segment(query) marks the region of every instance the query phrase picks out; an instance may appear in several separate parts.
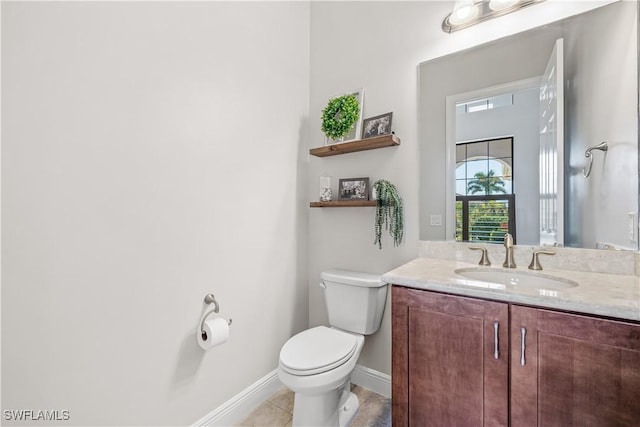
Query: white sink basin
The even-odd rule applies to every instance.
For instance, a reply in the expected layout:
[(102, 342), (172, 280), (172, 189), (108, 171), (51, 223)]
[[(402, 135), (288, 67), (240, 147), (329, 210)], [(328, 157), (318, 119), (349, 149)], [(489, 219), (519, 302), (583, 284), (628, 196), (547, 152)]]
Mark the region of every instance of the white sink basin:
[(463, 268), (455, 270), (455, 273), (469, 279), (485, 282), (501, 284), (510, 287), (544, 290), (562, 290), (578, 286), (578, 283), (567, 279), (559, 278), (535, 272), (516, 271), (508, 269), (482, 268)]

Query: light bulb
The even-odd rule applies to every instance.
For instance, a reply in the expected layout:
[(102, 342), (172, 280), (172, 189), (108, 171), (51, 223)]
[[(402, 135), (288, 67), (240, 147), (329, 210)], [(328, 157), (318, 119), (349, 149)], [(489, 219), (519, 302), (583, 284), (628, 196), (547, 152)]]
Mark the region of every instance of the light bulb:
[(457, 0), (454, 4), (454, 8), (448, 19), (449, 23), (453, 25), (458, 25), (469, 22), (476, 18), (479, 13), (479, 7), (475, 4), (473, 0)]

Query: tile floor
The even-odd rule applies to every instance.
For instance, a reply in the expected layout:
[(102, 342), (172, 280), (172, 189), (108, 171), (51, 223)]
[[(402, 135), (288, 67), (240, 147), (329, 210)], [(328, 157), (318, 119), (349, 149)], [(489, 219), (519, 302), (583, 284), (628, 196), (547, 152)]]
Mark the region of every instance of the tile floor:
[[(236, 425), (236, 427), (291, 427), (294, 396), (293, 392), (283, 387), (260, 406), (247, 416), (243, 421)], [(391, 427), (391, 400), (381, 395), (359, 386), (352, 385), (352, 390), (358, 397), (360, 405), (359, 411), (354, 420), (351, 427)]]

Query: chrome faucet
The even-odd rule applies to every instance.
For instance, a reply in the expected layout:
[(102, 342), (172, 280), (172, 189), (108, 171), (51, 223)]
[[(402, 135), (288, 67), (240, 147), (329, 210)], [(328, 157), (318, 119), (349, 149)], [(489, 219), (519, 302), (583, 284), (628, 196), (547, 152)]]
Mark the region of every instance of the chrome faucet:
[(512, 234), (506, 233), (504, 237), (504, 246), (506, 250), (505, 260), (503, 264), (503, 268), (516, 268), (516, 265), (514, 261), (513, 250), (513, 239)]

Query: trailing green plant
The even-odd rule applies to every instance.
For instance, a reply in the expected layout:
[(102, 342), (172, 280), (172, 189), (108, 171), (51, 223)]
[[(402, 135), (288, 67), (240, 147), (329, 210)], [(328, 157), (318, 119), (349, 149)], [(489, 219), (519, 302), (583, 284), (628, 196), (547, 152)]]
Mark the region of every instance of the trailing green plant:
[(388, 230), (394, 242), (394, 246), (398, 246), (402, 242), (404, 229), (403, 214), (403, 201), (394, 185), (388, 181), (380, 179), (376, 181), (373, 185), (376, 197), (376, 208), (374, 228), (375, 234), (374, 244), (378, 244), (380, 250), (382, 247), (382, 229)]
[(326, 107), (322, 111), (322, 124), (321, 129), (327, 137), (334, 139), (340, 138), (348, 134), (358, 120), (360, 113), (360, 105), (355, 95), (344, 95), (330, 99)]

